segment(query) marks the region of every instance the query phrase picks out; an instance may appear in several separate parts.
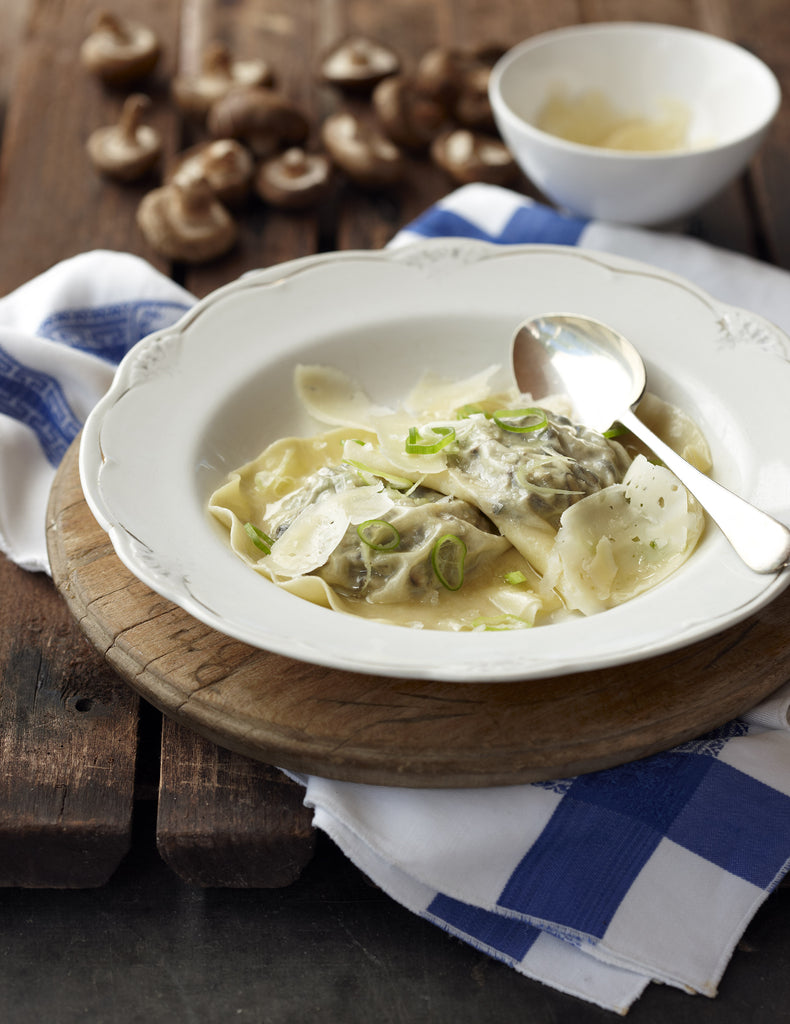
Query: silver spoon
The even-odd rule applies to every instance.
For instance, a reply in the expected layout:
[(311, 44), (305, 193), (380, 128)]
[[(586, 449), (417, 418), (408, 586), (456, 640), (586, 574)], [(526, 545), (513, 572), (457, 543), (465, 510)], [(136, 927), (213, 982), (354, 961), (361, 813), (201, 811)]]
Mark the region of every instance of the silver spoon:
[(513, 341), (512, 354), (515, 377), (520, 390), (530, 393), (536, 401), (550, 394), (565, 393), (570, 398), (580, 421), (596, 430), (604, 431), (617, 421), (641, 439), (683, 483), (712, 517), (747, 566), (758, 573), (774, 573), (790, 564), (790, 529), (699, 471), (676, 453), (641, 422), (633, 411), (645, 391), (646, 375), (642, 359), (632, 344), (615, 330), (596, 320), (581, 315), (549, 314), (525, 321), (517, 328)]

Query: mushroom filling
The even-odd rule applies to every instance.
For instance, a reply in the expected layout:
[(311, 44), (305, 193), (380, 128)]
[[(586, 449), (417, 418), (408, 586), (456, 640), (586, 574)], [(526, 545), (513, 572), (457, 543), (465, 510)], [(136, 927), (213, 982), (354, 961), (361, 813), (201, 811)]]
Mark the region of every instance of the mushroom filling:
[(493, 512), (509, 514), (523, 513), (527, 508), (558, 530), (562, 512), (585, 496), (622, 481), (631, 460), (621, 445), (584, 426), (574, 424), (566, 417), (545, 412), (546, 425), (527, 433), (502, 428), (493, 420), (479, 414), (469, 418), (464, 429), (457, 429), (455, 450), (448, 452), (448, 468), (456, 468), (497, 496)]
[[(435, 602), (443, 588), (449, 589), (434, 566), (436, 548), (446, 536), (462, 541), (464, 580), (472, 580), (476, 571), (485, 570), (487, 558), (508, 550), (508, 543), (479, 509), (467, 502), (424, 487), (418, 487), (405, 494), (391, 487), (388, 491), (393, 506), (373, 521), (349, 526), (323, 565), (312, 571), (343, 597), (383, 604), (405, 601)], [(360, 486), (359, 474), (345, 466), (323, 467), (305, 479), (302, 485), (275, 505), (267, 508), (267, 518), (275, 540), (283, 536), (302, 512), (319, 503), (329, 494), (335, 494)]]

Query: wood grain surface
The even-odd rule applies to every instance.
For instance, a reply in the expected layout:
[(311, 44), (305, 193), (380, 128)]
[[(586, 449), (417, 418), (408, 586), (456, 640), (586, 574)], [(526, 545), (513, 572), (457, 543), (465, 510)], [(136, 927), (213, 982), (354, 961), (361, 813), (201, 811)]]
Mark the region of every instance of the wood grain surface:
[(142, 584), (121, 564), (80, 494), (76, 441), (62, 464), (52, 490), (48, 522), (49, 551), (54, 580), (86, 635), (133, 688), (175, 721), (230, 750), (282, 768), (356, 782), (419, 787), (469, 787), (503, 785), (557, 778), (608, 767), (659, 751), (708, 731), (751, 707), (786, 680), (790, 663), (786, 639), (790, 618), (790, 600), (786, 594), (754, 617), (716, 636), (681, 650), (620, 667), (515, 683), (473, 684), (399, 679), (345, 672), (303, 663), (237, 642), (207, 627)]

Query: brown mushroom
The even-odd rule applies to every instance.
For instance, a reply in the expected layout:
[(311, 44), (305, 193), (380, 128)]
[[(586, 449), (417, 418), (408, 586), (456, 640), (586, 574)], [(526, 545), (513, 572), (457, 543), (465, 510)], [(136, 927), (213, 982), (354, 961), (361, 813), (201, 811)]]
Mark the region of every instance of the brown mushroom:
[(201, 142), (177, 155), (170, 165), (165, 175), (165, 183), (197, 177), (204, 178), (220, 202), (233, 206), (240, 204), (249, 194), (254, 175), (254, 162), (247, 148), (235, 139), (220, 139)]
[(461, 89), (463, 78), (469, 68), (469, 57), (463, 52), (452, 48), (434, 47), (425, 52), (419, 60), (414, 76), (415, 89), (424, 95), (430, 97), (443, 104), (448, 111), (452, 108)]
[(494, 130), (495, 124), (489, 99), (488, 90), (491, 69), (487, 65), (479, 64), (468, 69), (462, 80), (461, 86), (453, 107), (453, 112), (458, 121), (463, 125), (471, 129)]
[(125, 100), (118, 124), (95, 129), (86, 141), (88, 154), (95, 167), (109, 177), (122, 181), (132, 181), (141, 177), (154, 167), (161, 154), (162, 144), (160, 133), (153, 127), (142, 122), (143, 112), (151, 105), (148, 96), (134, 93)]
[(494, 124), (488, 96), (488, 85), (491, 69), (502, 49), (490, 44), (475, 51), (435, 48), (426, 52), (420, 60), (414, 77), (417, 90), (443, 103), (450, 114), (465, 127), (491, 130)]
[(459, 128), (445, 133), (436, 139), (431, 147), (431, 157), (456, 183), (463, 184), (475, 182), (503, 185), (509, 184), (517, 175), (517, 166), (506, 146), (498, 138), (463, 128)]
[(398, 145), (417, 150), (425, 148), (436, 135), (445, 119), (445, 108), (441, 102), (419, 92), (410, 78), (400, 75), (386, 77), (376, 87), (372, 95), (373, 108), (386, 135)]
[(340, 41), (324, 57), (319, 68), (323, 80), (344, 90), (362, 92), (369, 91), (386, 76), (397, 73), (400, 68), (400, 60), (397, 54), (383, 43), (364, 35), (351, 35)]
[(147, 242), (157, 253), (169, 259), (191, 263), (207, 262), (227, 252), (236, 241), (238, 233), (237, 225), (226, 209), (216, 198), (207, 182), (201, 178), (192, 178), (186, 181), (175, 181), (151, 191), (142, 200), (137, 209), (137, 223)]
[(201, 72), (194, 76), (177, 76), (172, 82), (172, 91), (176, 104), (185, 113), (205, 116), (212, 104), (224, 96), (235, 86), (272, 85), (273, 74), (267, 62), (261, 59), (234, 60), (228, 47), (219, 41), (208, 48), (203, 55)]
[(122, 86), (140, 79), (151, 73), (156, 66), (160, 53), (160, 42), (152, 30), (138, 22), (124, 18), (107, 11), (101, 11), (96, 16), (92, 30), (83, 42), (80, 51), (80, 59), (83, 67), (109, 85)]
[(357, 183), (372, 188), (384, 187), (395, 184), (402, 178), (405, 168), (404, 152), (381, 132), (376, 126), (366, 123), (349, 112), (340, 112), (330, 116), (324, 123), (321, 132), (324, 146), (335, 164)]
[(209, 111), (207, 124), (210, 134), (216, 138), (235, 138), (245, 143), (257, 158), (267, 158), (284, 147), (302, 144), (307, 137), (309, 128), (308, 119), (297, 106), (272, 89), (260, 86), (234, 88), (213, 104)]
[(315, 204), (328, 193), (331, 180), (331, 162), (325, 154), (309, 153), (299, 147), (291, 147), (283, 153), (269, 159), (261, 164), (256, 175), (256, 189), (261, 198), (272, 205), (286, 209), (303, 209)]

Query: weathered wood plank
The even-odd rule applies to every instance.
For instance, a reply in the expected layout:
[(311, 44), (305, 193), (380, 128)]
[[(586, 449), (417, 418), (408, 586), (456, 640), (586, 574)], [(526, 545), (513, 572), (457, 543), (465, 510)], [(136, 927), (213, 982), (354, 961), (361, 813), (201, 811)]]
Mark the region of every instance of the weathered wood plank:
[[(314, 841), (310, 813), (301, 806), (301, 790), (277, 770), (223, 749), (166, 719), (162, 731), (156, 843), (165, 861), (188, 883), (210, 887), (280, 887), (294, 882), (312, 855)], [(179, 68), (199, 68), (205, 48), (213, 41), (222, 41), (237, 58), (265, 57), (275, 69), (276, 86), (317, 124), (316, 99), (310, 52), (312, 4), (279, 1), (264, 5), (236, 1), (216, 7), (197, 0), (186, 0), (183, 7)], [(183, 282), (195, 295), (202, 295), (250, 270), (316, 251), (318, 247), (318, 221), (312, 213), (291, 214), (267, 208), (255, 194), (235, 213), (241, 234), (235, 249), (220, 262), (186, 269)]]
[[(790, 156), (790, 111), (784, 101), (764, 143), (756, 156), (750, 177), (754, 207), (751, 213), (753, 218), (754, 246), (758, 255), (790, 269), (790, 191), (787, 187), (787, 169)], [(769, 65), (782, 83), (790, 82), (790, 23), (787, 6), (782, 0), (767, 0), (758, 4), (743, 4), (735, 0), (726, 0), (730, 38), (752, 52)]]
[(276, 769), (223, 749), (165, 718), (162, 733), (162, 754), (157, 833), (157, 846), (164, 860), (188, 883), (204, 887), (269, 888), (285, 887), (297, 879), (314, 852), (315, 838), (311, 823), (312, 813), (302, 805), (303, 789)]
[(25, 573), (4, 558), (0, 559), (0, 592), (5, 594), (0, 649), (0, 886), (88, 887), (102, 885), (116, 868), (130, 843), (135, 767), (138, 699), (106, 665), (100, 655), (81, 637), (63, 602), (46, 577)]

